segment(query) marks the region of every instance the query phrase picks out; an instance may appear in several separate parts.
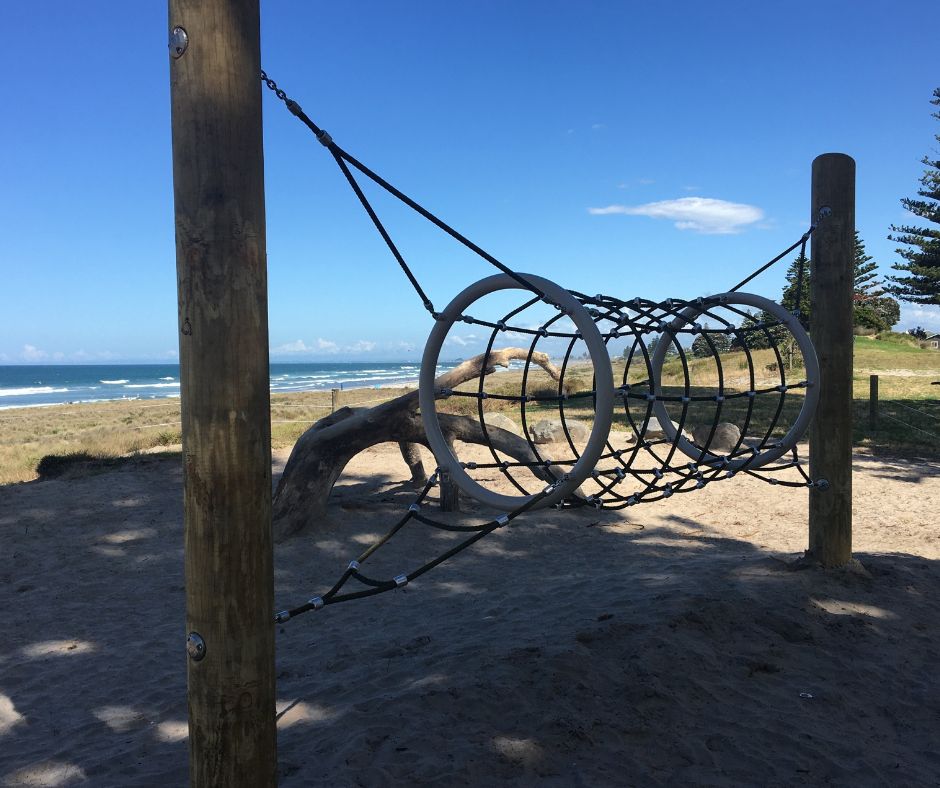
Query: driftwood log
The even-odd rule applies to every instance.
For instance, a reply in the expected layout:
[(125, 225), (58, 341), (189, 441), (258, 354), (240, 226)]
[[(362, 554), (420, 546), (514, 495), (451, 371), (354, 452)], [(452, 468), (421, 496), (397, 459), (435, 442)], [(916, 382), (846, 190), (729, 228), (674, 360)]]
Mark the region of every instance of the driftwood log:
[[(274, 537), (277, 542), (304, 531), (324, 515), (329, 494), (348, 462), (362, 451), (383, 442), (397, 442), (415, 485), (423, 485), (427, 480), (418, 445), (428, 445), (418, 408), (418, 391), (416, 390), (371, 408), (342, 408), (317, 422), (301, 435), (291, 453), (275, 493), (273, 505)], [(481, 444), (490, 443), (494, 448), (518, 461), (528, 462), (535, 459), (526, 439), (506, 430), (488, 426), (486, 437), (477, 419), (461, 415), (439, 414), (439, 422), (445, 437), (452, 446), (455, 441)], [(528, 359), (529, 351), (520, 347), (490, 351), (485, 371), (483, 354), (466, 361), (436, 379), (434, 387), (452, 389), (465, 382), (493, 372), (498, 367), (508, 367), (510, 361)], [(532, 362), (540, 366), (555, 380), (559, 380), (559, 373), (545, 353), (532, 353)]]

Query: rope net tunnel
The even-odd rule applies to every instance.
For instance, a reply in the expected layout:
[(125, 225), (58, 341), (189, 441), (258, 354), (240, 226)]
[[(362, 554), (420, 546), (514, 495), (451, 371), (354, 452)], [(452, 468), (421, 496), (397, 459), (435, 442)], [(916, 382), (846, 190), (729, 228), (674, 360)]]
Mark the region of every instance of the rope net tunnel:
[[(526, 274), (548, 296), (545, 300), (522, 293), (521, 303), (496, 320), (478, 316), (488, 296), (519, 292), (517, 282), (500, 274), (480, 281), (456, 297), (440, 316), (429, 338), (422, 363), (420, 398), (423, 421), (437, 462), (470, 497), (510, 512), (553, 484), (554, 490), (535, 504), (620, 508), (697, 489), (712, 481), (746, 473), (776, 484), (803, 485), (809, 481), (795, 449), (813, 414), (818, 396), (818, 363), (807, 334), (797, 317), (773, 302), (756, 295), (732, 292), (689, 301), (674, 299), (656, 302), (635, 298), (627, 302), (609, 296), (569, 293), (548, 280)], [(485, 332), (487, 356), (493, 349), (524, 338), (529, 352), (514, 374), (489, 376), (486, 362), (478, 379), (455, 390), (434, 389), (433, 371), (450, 334), (465, 324)], [(482, 449), (465, 444), (461, 454), (445, 438), (440, 416), (446, 413), (474, 415), (487, 439)], [(522, 441), (511, 441), (514, 425), (520, 424)], [(545, 364), (544, 358), (560, 358), (560, 368)], [(793, 468), (795, 479), (778, 473)]]
[[(713, 482), (744, 474), (783, 486), (814, 486), (798, 453), (798, 442), (811, 422), (819, 396), (819, 364), (799, 315), (764, 297), (739, 290), (753, 278), (798, 248), (802, 262), (814, 225), (800, 239), (727, 292), (688, 300), (673, 297), (661, 301), (579, 293), (536, 275), (512, 270), (347, 153), (262, 71), (263, 81), (329, 152), (434, 322), (422, 359), (418, 397), (423, 425), (438, 469), (389, 532), (352, 561), (329, 591), (275, 615), (276, 623), (333, 604), (400, 588), (526, 512), (541, 507), (619, 509), (703, 488)], [(359, 184), (356, 173), (379, 186), (501, 272), (468, 286), (438, 313)], [(464, 536), (460, 542), (418, 567), (382, 580), (365, 574), (361, 565), (411, 522)], [(477, 525), (434, 518), (421, 508), (444, 473), (468, 496), (502, 513)], [(467, 347), (469, 338), (486, 346), (476, 379), (443, 389), (434, 378), (444, 347)], [(475, 420), (473, 442), (456, 443), (449, 422)], [(491, 375), (512, 348), (508, 372)], [(795, 288), (799, 304), (805, 277), (801, 263)]]

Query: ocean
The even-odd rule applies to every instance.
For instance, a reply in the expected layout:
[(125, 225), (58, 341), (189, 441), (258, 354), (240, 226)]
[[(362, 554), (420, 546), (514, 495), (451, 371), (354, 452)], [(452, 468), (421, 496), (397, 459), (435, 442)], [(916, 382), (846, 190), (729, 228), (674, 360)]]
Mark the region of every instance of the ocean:
[[(178, 364), (154, 365), (112, 365), (44, 365), (0, 366), (0, 409), (74, 403), (90, 403), (111, 400), (133, 399), (150, 400), (180, 396), (180, 373)], [(319, 363), (275, 363), (270, 366), (270, 385), (272, 393), (298, 392), (339, 388), (366, 388), (417, 383), (420, 366), (416, 363), (347, 363), (323, 362)], [(439, 365), (437, 375), (456, 366), (454, 362)]]

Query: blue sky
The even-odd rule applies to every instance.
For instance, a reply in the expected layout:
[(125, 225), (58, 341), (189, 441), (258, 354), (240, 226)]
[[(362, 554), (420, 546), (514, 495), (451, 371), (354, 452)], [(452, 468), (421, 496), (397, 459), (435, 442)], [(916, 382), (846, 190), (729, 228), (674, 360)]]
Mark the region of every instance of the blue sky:
[[(820, 152), (845, 151), (858, 163), (857, 227), (884, 275), (897, 258), (888, 225), (909, 220), (898, 200), (913, 195), (938, 128), (928, 101), (940, 81), (936, 43), (940, 6), (935, 0), (792, 2), (364, 2), (281, 2), (261, 5), (264, 68), (345, 148), (512, 267), (548, 277), (571, 289), (630, 297), (691, 297), (728, 288), (795, 240), (809, 225), (810, 162)], [(0, 364), (175, 360), (177, 348), (166, 4), (126, 2), (14, 4), (5, 9), (6, 42), (1, 52), (4, 122), (0, 127), (0, 215), (3, 229)], [(267, 91), (264, 112), (271, 349), (273, 360), (418, 359), (431, 322), (324, 149)], [(426, 222), (377, 195), (376, 206), (435, 303), (442, 305), (468, 284), (492, 271)], [(900, 329), (919, 324), (940, 331), (940, 309), (903, 307)], [(779, 297), (784, 271), (763, 274), (752, 289)]]

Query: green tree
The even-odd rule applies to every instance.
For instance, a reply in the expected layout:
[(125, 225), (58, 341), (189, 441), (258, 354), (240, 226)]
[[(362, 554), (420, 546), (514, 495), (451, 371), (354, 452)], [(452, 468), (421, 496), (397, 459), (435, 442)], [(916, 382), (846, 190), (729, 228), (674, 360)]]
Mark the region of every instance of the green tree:
[(854, 307), (854, 325), (872, 329), (878, 332), (890, 330), (900, 320), (900, 307), (898, 301), (891, 297), (882, 295), (870, 297), (860, 301), (857, 295)]
[(884, 291), (877, 279), (877, 271), (878, 265), (871, 256), (866, 253), (865, 245), (856, 229), (855, 234), (854, 257), (854, 292), (857, 298), (861, 296), (874, 296), (881, 295)]
[[(696, 336), (691, 345), (691, 355), (695, 358), (706, 358), (725, 353), (731, 350), (731, 339), (726, 333), (715, 333), (709, 332), (708, 336), (712, 340), (710, 345), (704, 333)], [(708, 329), (707, 322), (703, 328)]]
[(737, 350), (746, 347), (752, 350), (768, 349), (783, 342), (789, 333), (785, 326), (781, 325), (775, 316), (762, 310), (755, 313), (748, 310), (731, 342), (731, 349)]
[[(888, 277), (888, 292), (909, 303), (940, 305), (940, 229), (936, 227), (923, 227), (911, 225), (892, 225), (889, 239), (903, 245), (896, 250), (903, 259), (891, 267), (902, 275)], [(916, 216), (940, 226), (940, 160), (927, 155), (921, 161), (927, 168), (920, 180), (921, 188), (916, 192), (921, 199), (905, 198), (901, 200), (903, 207)], [(932, 105), (940, 107), (940, 86), (933, 91)], [(940, 112), (933, 112), (932, 116), (940, 121)], [(940, 133), (934, 137), (940, 143)]]
[[(883, 284), (877, 277), (878, 264), (866, 251), (864, 243), (856, 230), (854, 252), (854, 304), (853, 325), (870, 328), (876, 331), (888, 330), (899, 321), (899, 306), (896, 300), (886, 296)], [(789, 312), (799, 311), (801, 323), (808, 329), (810, 313), (810, 291), (811, 261), (801, 254), (791, 264), (786, 273), (786, 284), (782, 294), (781, 303)], [(803, 284), (798, 300), (799, 271), (803, 264)]]
[[(801, 252), (790, 265), (786, 273), (787, 284), (784, 288), (781, 300), (782, 306), (790, 312), (799, 312), (800, 322), (808, 328), (810, 315), (810, 260)], [(802, 265), (802, 281), (800, 277), (800, 271)]]
[(855, 237), (854, 260), (854, 296), (853, 325), (880, 331), (888, 330), (900, 320), (900, 306), (896, 300), (887, 295), (882, 282), (877, 279), (878, 264), (866, 252), (865, 245), (856, 230)]
[(660, 336), (656, 336), (646, 343), (647, 351), (651, 358), (654, 354), (656, 349), (660, 341), (665, 341), (669, 344), (665, 353), (665, 358), (667, 358), (678, 356), (678, 351), (674, 342), (667, 336), (665, 340), (662, 340)]

